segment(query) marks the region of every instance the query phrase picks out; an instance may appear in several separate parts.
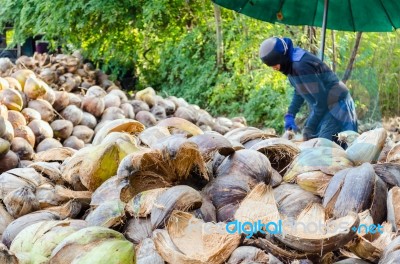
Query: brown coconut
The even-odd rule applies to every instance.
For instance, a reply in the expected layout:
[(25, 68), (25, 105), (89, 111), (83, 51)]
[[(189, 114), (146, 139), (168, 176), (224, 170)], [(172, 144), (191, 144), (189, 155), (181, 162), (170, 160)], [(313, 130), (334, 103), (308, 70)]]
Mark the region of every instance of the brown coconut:
[(72, 136), (74, 136), (81, 140), (85, 143), (90, 143), (92, 140), (94, 135), (94, 131), (90, 128), (86, 126), (80, 125), (78, 125), (74, 127), (72, 132)]
[(63, 146), (60, 141), (57, 140), (53, 138), (46, 138), (40, 142), (37, 146), (36, 148), (36, 152), (38, 152), (45, 151), (50, 149), (63, 147)]
[(54, 137), (57, 139), (61, 139), (62, 140), (68, 138), (72, 133), (74, 127), (72, 122), (68, 120), (56, 120), (51, 123), (51, 127), (53, 130)]
[(24, 108), (21, 112), (24, 116), (27, 123), (29, 124), (31, 121), (36, 119), (41, 120), (41, 116), (40, 114), (37, 110), (30, 108)]
[(136, 114), (135, 119), (138, 121), (143, 124), (147, 127), (151, 127), (155, 125), (156, 125), (157, 121), (154, 115), (151, 113), (147, 111), (140, 111)]
[(133, 108), (131, 104), (127, 103), (122, 103), (124, 104), (121, 104), (120, 108), (123, 110), (124, 114), (125, 117), (130, 119), (134, 119), (135, 117), (135, 113)]
[(22, 160), (29, 160), (33, 158), (34, 152), (33, 146), (25, 139), (20, 137), (16, 137), (12, 140), (11, 145), (11, 149), (14, 153), (18, 155), (18, 157)]
[(110, 94), (117, 95), (119, 97), (122, 104), (128, 102), (128, 100), (127, 96), (124, 91), (123, 91), (118, 88), (114, 89), (113, 89), (108, 92)]
[(69, 101), (69, 105), (74, 105), (78, 107), (79, 108), (81, 108), (82, 102), (83, 95), (82, 97), (80, 94), (68, 93)]
[(78, 124), (85, 126), (89, 127), (89, 128), (93, 129), (95, 128), (97, 124), (97, 120), (96, 117), (91, 114), (87, 112), (83, 112), (83, 114), (81, 122)]
[(106, 109), (110, 107), (120, 107), (121, 103), (121, 101), (120, 97), (114, 94), (108, 94), (102, 99), (104, 99), (105, 107)]
[(21, 111), (24, 105), (24, 102), (22, 96), (18, 90), (10, 89), (5, 89), (0, 91), (0, 103), (1, 103), (7, 107), (7, 109), (12, 110)]
[(82, 109), (85, 111), (90, 113), (96, 117), (100, 117), (104, 111), (105, 109), (105, 103), (103, 98), (99, 97), (90, 96), (86, 95), (83, 99), (82, 104)]
[(8, 113), (8, 121), (10, 121), (14, 129), (21, 126), (25, 126), (27, 124), (24, 116), (21, 112), (13, 110), (9, 110)]
[(17, 154), (10, 150), (1, 158), (0, 159), (0, 173), (2, 173), (4, 172), (18, 167), (19, 163), (19, 158)]
[(55, 102), (53, 103), (53, 107), (56, 111), (60, 111), (62, 110), (69, 105), (69, 95), (67, 92), (63, 91), (55, 91)]
[(28, 126), (32, 131), (35, 136), (36, 140), (35, 139), (35, 144), (39, 144), (40, 142), (46, 138), (53, 138), (53, 131), (50, 125), (46, 122), (42, 120), (32, 120), (28, 125)]
[(105, 111), (103, 112), (101, 120), (103, 121), (108, 120), (123, 119), (125, 118), (124, 111), (120, 108), (113, 106), (110, 107), (105, 109)]
[(6, 195), (3, 201), (8, 211), (12, 217), (17, 218), (32, 212), (39, 210), (40, 206), (39, 207), (39, 202), (36, 197), (31, 188), (27, 187), (22, 187), (10, 192)]
[(71, 136), (64, 140), (63, 145), (65, 147), (67, 147), (78, 150), (84, 147), (85, 146), (85, 142), (84, 141), (80, 139), (75, 136)]
[(61, 112), (61, 116), (65, 119), (71, 121), (74, 126), (78, 125), (81, 121), (83, 117), (83, 113), (81, 109), (74, 105), (69, 105)]
[(4, 156), (5, 156), (5, 155), (10, 149), (10, 142), (7, 141), (7, 140), (0, 138), (0, 158)]
[(35, 145), (35, 140), (36, 142), (35, 135), (29, 126), (21, 126), (19, 127), (14, 129), (14, 133), (15, 137), (17, 137), (24, 138), (33, 148)]
[(29, 101), (28, 106), (28, 107), (33, 109), (39, 112), (43, 121), (50, 122), (54, 119), (55, 116), (53, 108), (51, 104), (47, 101), (40, 99), (36, 99), (38, 100)]
[(134, 110), (135, 115), (136, 114), (141, 111), (145, 111), (149, 112), (150, 111), (150, 107), (144, 102), (139, 100), (132, 100), (128, 103), (130, 103)]

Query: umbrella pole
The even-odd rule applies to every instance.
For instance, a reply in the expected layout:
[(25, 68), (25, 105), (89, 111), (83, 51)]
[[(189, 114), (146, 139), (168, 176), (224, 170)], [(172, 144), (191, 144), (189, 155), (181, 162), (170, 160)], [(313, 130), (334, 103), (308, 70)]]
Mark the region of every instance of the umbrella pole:
[(321, 46), (320, 51), (320, 58), (323, 62), (324, 58), (325, 40), (326, 30), (327, 21), (328, 11), (329, 0), (325, 0), (324, 3), (323, 21), (322, 26)]

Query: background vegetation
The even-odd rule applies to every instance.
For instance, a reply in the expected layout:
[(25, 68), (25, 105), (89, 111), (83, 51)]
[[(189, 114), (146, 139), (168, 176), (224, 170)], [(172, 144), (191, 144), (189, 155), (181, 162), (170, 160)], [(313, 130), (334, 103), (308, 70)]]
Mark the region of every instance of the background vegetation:
[[(307, 27), (292, 27), (262, 22), (215, 6), (209, 1), (179, 0), (122, 0), (118, 1), (98, 0), (77, 0), (73, 1), (53, 0), (0, 0), (0, 29), (7, 22), (13, 23), (15, 30), (14, 43), (21, 43), (29, 36), (44, 34), (46, 40), (51, 42), (53, 47), (62, 44), (65, 51), (80, 49), (86, 57), (93, 61), (117, 78), (127, 73), (138, 78), (135, 89), (151, 86), (165, 95), (173, 95), (180, 96), (216, 115), (236, 116), (244, 115), (250, 125), (273, 127), (281, 132), (283, 124), (283, 118), (293, 90), (289, 85), (284, 76), (269, 69), (261, 63), (258, 57), (258, 48), (262, 40), (270, 36), (290, 36), (297, 45), (314, 52), (318, 50), (320, 35), (319, 29)], [(347, 83), (351, 90), (356, 101), (359, 114), (364, 121), (379, 120), (380, 116), (400, 115), (399, 97), (400, 85), (399, 67), (400, 39), (399, 32), (391, 33), (363, 33), (352, 75)], [(356, 32), (332, 32), (328, 30), (325, 55), (327, 63), (337, 72), (339, 76), (343, 76), (355, 42)]]

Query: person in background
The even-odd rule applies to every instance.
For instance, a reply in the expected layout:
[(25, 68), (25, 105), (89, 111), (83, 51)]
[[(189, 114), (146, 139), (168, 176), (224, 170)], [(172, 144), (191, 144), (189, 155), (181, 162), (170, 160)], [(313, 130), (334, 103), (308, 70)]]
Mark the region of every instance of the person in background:
[(295, 118), (304, 102), (307, 102), (311, 111), (303, 129), (303, 140), (307, 140), (318, 137), (328, 139), (339, 143), (336, 135), (340, 132), (350, 130), (357, 132), (357, 119), (354, 102), (347, 87), (327, 65), (317, 57), (306, 50), (293, 46), (292, 40), (288, 38), (271, 37), (263, 41), (260, 46), (259, 54), (262, 62), (287, 76), (295, 91), (290, 105), (287, 112), (284, 117), (285, 125), (285, 130), (289, 130), (298, 131)]

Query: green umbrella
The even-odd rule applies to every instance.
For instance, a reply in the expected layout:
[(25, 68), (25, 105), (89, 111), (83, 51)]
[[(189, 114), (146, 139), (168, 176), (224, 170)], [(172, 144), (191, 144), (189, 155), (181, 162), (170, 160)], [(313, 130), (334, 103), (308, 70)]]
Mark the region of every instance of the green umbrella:
[(322, 27), (321, 56), (322, 60), (325, 44), (325, 33), (327, 28), (329, 29), (345, 31), (378, 32), (389, 32), (400, 27), (400, 0), (297, 0), (211, 0), (219, 5), (257, 19), (273, 23), (281, 23), (291, 25), (305, 25)]

